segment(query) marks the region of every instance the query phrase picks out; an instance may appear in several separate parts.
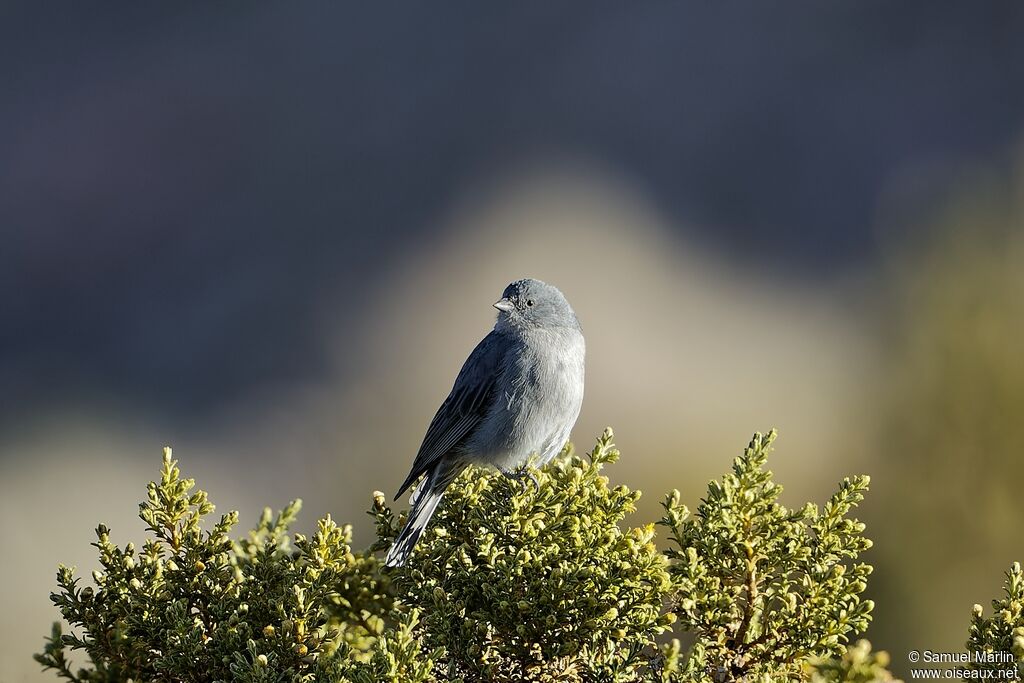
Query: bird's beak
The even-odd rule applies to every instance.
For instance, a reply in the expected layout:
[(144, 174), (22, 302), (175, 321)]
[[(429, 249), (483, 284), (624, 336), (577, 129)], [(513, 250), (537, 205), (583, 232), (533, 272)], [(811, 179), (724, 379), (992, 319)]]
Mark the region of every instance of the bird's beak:
[(493, 304), (494, 307), (500, 311), (507, 312), (511, 311), (514, 307), (513, 303), (506, 298), (503, 298)]

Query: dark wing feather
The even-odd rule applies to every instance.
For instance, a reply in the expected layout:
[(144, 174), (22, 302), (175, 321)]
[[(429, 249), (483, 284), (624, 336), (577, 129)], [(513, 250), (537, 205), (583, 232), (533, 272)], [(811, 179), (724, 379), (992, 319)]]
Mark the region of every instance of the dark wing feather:
[(427, 430), (409, 475), (396, 494), (395, 500), (419, 477), (456, 446), (478, 425), (486, 413), (496, 382), (504, 346), (500, 335), (492, 330), (475, 348), (462, 367), (451, 392), (439, 408)]

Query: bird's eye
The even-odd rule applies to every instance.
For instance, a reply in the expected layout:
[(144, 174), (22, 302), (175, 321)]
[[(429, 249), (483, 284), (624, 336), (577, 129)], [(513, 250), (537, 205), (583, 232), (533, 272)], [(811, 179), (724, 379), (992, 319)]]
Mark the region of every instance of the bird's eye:
[(535, 303), (533, 299), (529, 299), (525, 302), (528, 307), (532, 307), (534, 304)]

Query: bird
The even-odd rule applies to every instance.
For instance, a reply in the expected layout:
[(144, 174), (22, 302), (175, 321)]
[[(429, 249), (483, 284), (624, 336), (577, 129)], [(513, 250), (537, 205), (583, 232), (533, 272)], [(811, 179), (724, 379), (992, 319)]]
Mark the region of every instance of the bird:
[(537, 467), (543, 466), (562, 450), (579, 415), (584, 395), (585, 341), (578, 318), (563, 293), (554, 286), (530, 277), (511, 282), (493, 305), (498, 311), (494, 327), (475, 347), (463, 365), (450, 392), (430, 422), (408, 475), (395, 496), (396, 501), (421, 475), (423, 479), (411, 494), (408, 520), (386, 555), (385, 567), (404, 566), (451, 482), (471, 464), (493, 467), (510, 478), (524, 477), (532, 457)]

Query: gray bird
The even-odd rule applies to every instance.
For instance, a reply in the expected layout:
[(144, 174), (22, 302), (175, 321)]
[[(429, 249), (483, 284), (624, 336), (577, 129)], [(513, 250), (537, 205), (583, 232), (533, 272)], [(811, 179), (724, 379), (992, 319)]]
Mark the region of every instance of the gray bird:
[(522, 476), (529, 458), (536, 453), (538, 468), (561, 451), (578, 416), (583, 399), (585, 342), (577, 317), (560, 290), (536, 279), (521, 279), (509, 285), (494, 306), (499, 311), (493, 330), (477, 345), (464, 364), (451, 391), (431, 421), (408, 476), (396, 495), (395, 500), (421, 475), (426, 475), (412, 495), (409, 519), (385, 557), (386, 566), (403, 566), (451, 482), (470, 464), (491, 465), (509, 477)]

